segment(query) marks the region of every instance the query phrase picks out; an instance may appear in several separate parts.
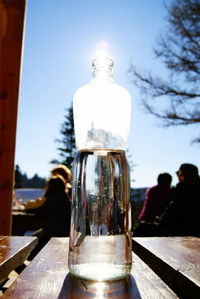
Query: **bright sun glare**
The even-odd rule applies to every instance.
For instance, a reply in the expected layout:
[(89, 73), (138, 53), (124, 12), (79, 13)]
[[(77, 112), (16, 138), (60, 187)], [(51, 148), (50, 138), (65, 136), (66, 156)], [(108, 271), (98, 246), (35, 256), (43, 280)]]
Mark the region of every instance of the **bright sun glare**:
[(101, 59), (102, 60), (109, 57), (110, 55), (108, 53), (108, 49), (109, 45), (108, 42), (104, 41), (99, 41), (97, 44), (96, 49), (95, 58)]

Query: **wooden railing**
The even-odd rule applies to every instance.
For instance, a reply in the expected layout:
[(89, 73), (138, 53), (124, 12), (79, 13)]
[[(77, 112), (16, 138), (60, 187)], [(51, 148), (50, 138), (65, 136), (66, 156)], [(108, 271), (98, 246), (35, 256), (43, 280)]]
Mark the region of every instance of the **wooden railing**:
[(11, 212), (13, 192), (14, 162), (16, 133), (17, 113), (18, 105), (19, 87), (20, 79), (21, 59), (24, 23), (25, 8), (26, 0), (0, 0), (0, 234), (9, 235), (11, 234)]

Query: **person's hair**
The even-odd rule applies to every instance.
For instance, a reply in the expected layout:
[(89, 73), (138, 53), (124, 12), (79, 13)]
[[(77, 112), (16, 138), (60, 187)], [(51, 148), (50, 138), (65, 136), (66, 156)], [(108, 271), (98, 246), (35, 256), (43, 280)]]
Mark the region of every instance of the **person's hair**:
[(51, 170), (51, 174), (55, 176), (56, 175), (60, 175), (64, 178), (66, 182), (69, 182), (70, 181), (72, 177), (71, 170), (66, 166), (62, 164), (60, 164), (58, 165)]
[[(181, 165), (179, 169), (182, 173), (184, 178), (184, 181), (191, 182), (191, 183), (194, 182), (199, 181), (198, 167), (192, 164), (186, 163), (185, 163)], [(177, 174), (179, 172), (178, 170)]]
[(172, 176), (168, 173), (161, 173), (160, 175), (159, 173), (157, 180), (159, 185), (169, 185), (169, 187), (172, 181)]
[(57, 190), (65, 192), (65, 181), (63, 177), (59, 175), (55, 175), (57, 176), (53, 176), (47, 181), (46, 188), (45, 187), (46, 191), (46, 192), (53, 191), (59, 191)]

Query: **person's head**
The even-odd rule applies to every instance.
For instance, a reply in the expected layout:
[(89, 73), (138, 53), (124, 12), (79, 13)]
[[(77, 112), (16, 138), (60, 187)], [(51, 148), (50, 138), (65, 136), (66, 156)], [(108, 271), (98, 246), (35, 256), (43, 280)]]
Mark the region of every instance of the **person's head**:
[(163, 173), (159, 174), (157, 179), (158, 185), (161, 185), (165, 186), (170, 187), (172, 180), (172, 176), (168, 173)]
[(198, 168), (195, 165), (187, 163), (183, 163), (179, 168), (179, 169), (176, 173), (178, 177), (179, 182), (191, 182), (191, 183), (195, 182), (199, 180)]
[(54, 176), (59, 175), (63, 177), (65, 179), (66, 183), (70, 182), (71, 178), (72, 178), (72, 174), (70, 169), (66, 166), (62, 164), (60, 164), (58, 165), (51, 170), (51, 174)]
[(56, 191), (65, 192), (65, 181), (63, 177), (59, 175), (55, 175), (57, 176), (53, 176), (47, 181), (46, 188), (46, 192), (52, 192)]

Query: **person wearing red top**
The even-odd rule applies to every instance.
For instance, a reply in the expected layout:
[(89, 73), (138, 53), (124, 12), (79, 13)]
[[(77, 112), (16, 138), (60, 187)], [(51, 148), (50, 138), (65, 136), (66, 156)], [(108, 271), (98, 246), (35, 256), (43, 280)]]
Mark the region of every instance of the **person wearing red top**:
[(160, 175), (159, 173), (157, 180), (158, 184), (157, 185), (152, 187), (147, 190), (143, 207), (141, 212), (138, 218), (140, 221), (151, 222), (155, 221), (157, 217), (160, 217), (165, 210), (166, 207), (169, 203), (171, 199), (171, 184), (172, 178), (170, 174), (166, 173), (161, 173)]
[(159, 173), (157, 180), (158, 184), (157, 185), (152, 187), (147, 190), (143, 207), (140, 214), (138, 218), (140, 222), (133, 232), (133, 236), (154, 236), (155, 233), (157, 233), (154, 228), (154, 224), (153, 223), (162, 215), (172, 199), (172, 191), (171, 187), (172, 177), (170, 174), (166, 173), (161, 173), (160, 175)]

